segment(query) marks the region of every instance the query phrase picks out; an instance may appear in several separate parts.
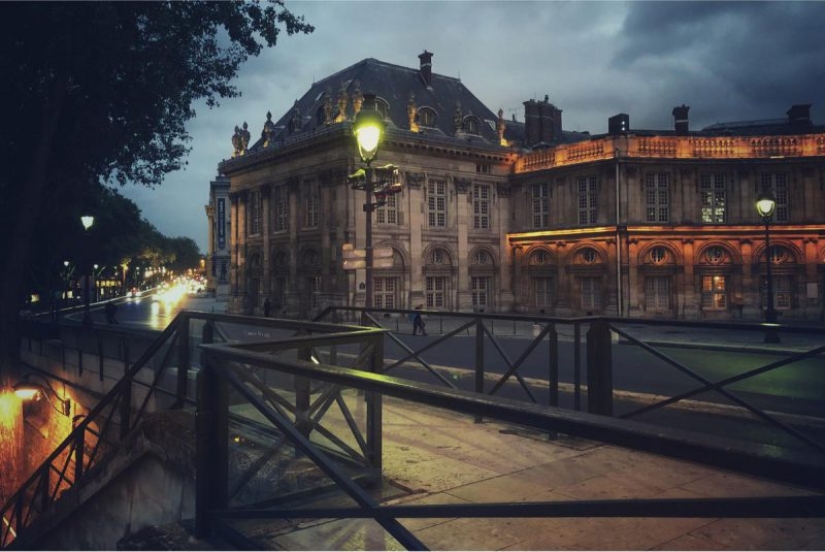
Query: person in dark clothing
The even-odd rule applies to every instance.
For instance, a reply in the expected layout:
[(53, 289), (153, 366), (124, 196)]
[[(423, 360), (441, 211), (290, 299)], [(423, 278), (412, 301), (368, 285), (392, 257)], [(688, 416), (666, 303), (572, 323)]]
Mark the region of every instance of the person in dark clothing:
[(422, 317), (421, 312), (417, 312), (422, 309), (422, 305), (416, 306), (416, 311), (413, 317), (413, 335), (417, 335), (417, 332), (420, 328), (422, 335), (426, 336), (427, 334), (425, 328), (426, 325)]
[(263, 305), (264, 317), (269, 317), (271, 309), (271, 304), (269, 298), (266, 298), (266, 299)]

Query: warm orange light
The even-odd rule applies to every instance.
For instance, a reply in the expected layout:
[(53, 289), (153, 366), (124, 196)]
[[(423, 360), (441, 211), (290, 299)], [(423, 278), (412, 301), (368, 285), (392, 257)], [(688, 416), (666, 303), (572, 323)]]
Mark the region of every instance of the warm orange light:
[(23, 400), (31, 400), (38, 396), (41, 392), (38, 388), (34, 387), (26, 386), (18, 386), (14, 391), (15, 395), (16, 395)]

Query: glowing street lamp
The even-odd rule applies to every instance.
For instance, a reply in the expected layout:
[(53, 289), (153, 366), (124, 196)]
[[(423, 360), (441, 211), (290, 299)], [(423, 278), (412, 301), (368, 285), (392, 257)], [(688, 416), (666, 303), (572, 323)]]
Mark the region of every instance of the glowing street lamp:
[(90, 297), (89, 280), (93, 270), (90, 265), (91, 250), (90, 241), (90, 229), (94, 223), (94, 216), (85, 215), (80, 218), (85, 231), (85, 251), (86, 257), (84, 260), (84, 268), (86, 272), (84, 296), (84, 307), (83, 326), (89, 327), (93, 326), (90, 309)]
[[(30, 400), (37, 401), (44, 397), (51, 407), (56, 411), (67, 417), (71, 415), (71, 399), (61, 397), (53, 387), (47, 378), (35, 373), (25, 375), (22, 381), (14, 385), (14, 393), (24, 401)], [(29, 381), (33, 376), (43, 380), (44, 385), (37, 383), (33, 383)], [(49, 397), (50, 392), (58, 402), (59, 408)]]
[(365, 250), (366, 288), (365, 308), (371, 308), (373, 301), (373, 259), (372, 236), (372, 213), (375, 207), (372, 198), (374, 192), (373, 173), (371, 166), (372, 161), (376, 158), (384, 133), (384, 124), (383, 117), (376, 108), (375, 94), (365, 94), (363, 106), (355, 118), (353, 129), (361, 159), (366, 165), (364, 176), (364, 189), (366, 193), (366, 202), (364, 206), (366, 217)]
[(768, 193), (763, 192), (757, 200), (756, 205), (757, 212), (762, 218), (765, 224), (765, 245), (766, 265), (767, 303), (765, 313), (765, 320), (767, 327), (764, 342), (769, 343), (779, 343), (780, 339), (776, 329), (777, 315), (774, 304), (774, 298), (771, 266), (772, 262), (770, 240), (770, 224), (776, 205), (775, 199)]

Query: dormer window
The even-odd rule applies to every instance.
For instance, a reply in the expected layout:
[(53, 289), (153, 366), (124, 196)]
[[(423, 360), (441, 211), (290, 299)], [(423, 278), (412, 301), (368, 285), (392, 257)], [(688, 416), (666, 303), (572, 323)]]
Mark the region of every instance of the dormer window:
[(381, 115), (385, 119), (390, 119), (390, 106), (386, 101), (381, 98), (375, 98), (375, 105), (376, 109)]
[(426, 127), (436, 127), (437, 117), (436, 111), (428, 107), (423, 107), (418, 110), (418, 125)]
[(463, 126), (464, 132), (470, 134), (479, 134), (480, 122), (478, 118), (473, 116), (469, 116), (464, 119)]

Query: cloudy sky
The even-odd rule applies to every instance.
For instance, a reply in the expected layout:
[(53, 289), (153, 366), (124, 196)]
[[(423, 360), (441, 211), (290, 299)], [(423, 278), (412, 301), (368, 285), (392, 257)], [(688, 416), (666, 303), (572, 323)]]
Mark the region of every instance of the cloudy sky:
[(186, 170), (168, 175), (163, 185), (153, 190), (130, 186), (120, 191), (139, 205), (145, 217), (167, 236), (189, 236), (207, 253), (205, 205), (218, 162), (231, 156), (233, 127), (248, 121), (252, 135), (258, 135), (269, 109), (276, 120), (317, 80), (369, 57), (414, 69), (423, 50), (433, 52), (433, 73), (457, 77), (493, 111), (503, 109), (506, 117), (523, 121), (523, 101), (547, 97), (563, 111), (563, 129), (606, 133), (608, 116), (628, 112), (632, 128), (670, 129), (672, 107), (689, 104), (692, 130), (718, 122), (781, 118), (793, 103), (811, 103), (814, 122), (822, 124), (825, 112), (825, 41), (822, 37), (825, 2), (642, 2), (394, 1), (324, 1), (286, 0), (286, 6), (316, 28), (313, 34), (289, 37), (282, 33), (277, 46), (245, 64), (236, 83), (243, 97), (224, 101), (214, 110), (198, 104), (196, 118), (189, 123), (192, 150)]

